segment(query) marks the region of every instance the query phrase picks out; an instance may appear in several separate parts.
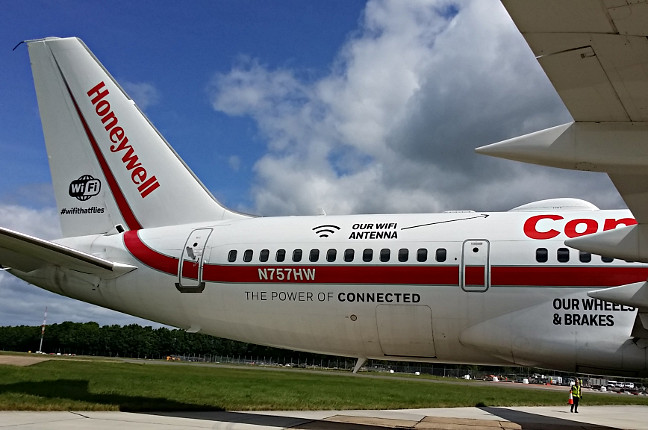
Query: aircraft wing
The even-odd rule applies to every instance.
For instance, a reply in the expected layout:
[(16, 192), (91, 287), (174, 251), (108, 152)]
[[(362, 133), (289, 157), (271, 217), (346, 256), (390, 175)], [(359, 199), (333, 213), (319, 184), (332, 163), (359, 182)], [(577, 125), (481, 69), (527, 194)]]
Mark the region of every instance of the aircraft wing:
[(503, 0), (503, 3), (568, 109), (575, 121), (590, 121), (639, 122), (648, 121), (648, 23), (648, 5), (645, 1), (605, 0), (549, 0), (537, 1)]
[(594, 253), (628, 260), (648, 262), (648, 3), (644, 0), (629, 2), (622, 0), (501, 0), (575, 120), (570, 123), (478, 148), (479, 153), (531, 163), (575, 170), (596, 171), (607, 173), (638, 222), (636, 226), (575, 238), (566, 242), (569, 246)]
[(124, 264), (112, 262), (62, 245), (0, 227), (0, 265), (5, 268), (18, 270), (22, 272), (29, 272), (48, 265), (54, 265), (84, 273), (94, 274), (105, 279), (115, 278), (136, 269), (136, 267)]
[[(635, 225), (567, 240), (564, 244), (580, 250), (630, 261), (648, 262), (648, 3), (644, 0), (629, 1), (623, 0), (501, 0), (527, 42), (573, 118), (573, 122), (476, 149), (478, 153), (543, 165), (578, 170), (606, 172), (639, 223)], [(648, 282), (589, 292), (590, 297), (639, 308), (633, 336), (648, 338)]]
[[(538, 2), (503, 0), (503, 3), (576, 122), (603, 122), (628, 123), (635, 130), (640, 129), (644, 138), (648, 112), (648, 4), (644, 1), (629, 2), (616, 0), (553, 0)], [(605, 169), (631, 211), (640, 222), (648, 222), (648, 174), (645, 164), (639, 173), (633, 169)], [(630, 155), (645, 158), (648, 153), (648, 141), (644, 140), (637, 145)], [(607, 144), (613, 149), (618, 143), (610, 140)]]

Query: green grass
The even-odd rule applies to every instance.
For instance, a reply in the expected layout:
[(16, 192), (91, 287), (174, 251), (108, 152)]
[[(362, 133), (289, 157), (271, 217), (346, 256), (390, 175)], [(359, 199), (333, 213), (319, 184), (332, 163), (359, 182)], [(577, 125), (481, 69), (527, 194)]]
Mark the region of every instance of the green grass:
[[(212, 366), (131, 364), (94, 361), (53, 360), (26, 367), (0, 366), (0, 410), (110, 410), (133, 411), (256, 410), (384, 409), (477, 406), (566, 405), (567, 393), (540, 389), (526, 389), (459, 383), (446, 383), (388, 378), (355, 377), (349, 374), (317, 374), (300, 371), (271, 371), (259, 369), (236, 369)], [(583, 405), (618, 404), (635, 404), (648, 405), (648, 397), (612, 395), (590, 395), (585, 397)]]

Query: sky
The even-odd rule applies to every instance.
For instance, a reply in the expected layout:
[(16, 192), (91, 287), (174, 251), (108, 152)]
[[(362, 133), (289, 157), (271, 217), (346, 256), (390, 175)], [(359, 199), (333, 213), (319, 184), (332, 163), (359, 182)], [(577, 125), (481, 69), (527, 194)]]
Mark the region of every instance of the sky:
[[(572, 197), (588, 200), (603, 209), (625, 207), (605, 174), (564, 171), (475, 155), (473, 148), (571, 121), (570, 116), (501, 4), (496, 0), (300, 0), (90, 1), (39, 1), (4, 2), (0, 22), (0, 225), (45, 239), (61, 236), (26, 46), (11, 49), (20, 41), (51, 36), (79, 36), (126, 90), (215, 197), (231, 209), (267, 216), (329, 214), (434, 212), (452, 210), (502, 211), (540, 199)], [(48, 323), (68, 321), (152, 325), (146, 321), (49, 293), (0, 272), (0, 325), (39, 325), (48, 306)]]

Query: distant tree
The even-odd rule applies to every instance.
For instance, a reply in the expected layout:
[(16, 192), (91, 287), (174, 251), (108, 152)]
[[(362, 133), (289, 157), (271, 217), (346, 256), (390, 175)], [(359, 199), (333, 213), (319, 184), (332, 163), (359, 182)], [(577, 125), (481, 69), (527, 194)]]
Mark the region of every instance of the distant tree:
[(13, 326), (9, 327), (0, 327), (0, 350), (19, 351), (34, 351), (38, 350), (40, 339), (41, 326)]
[[(108, 356), (161, 358), (170, 355), (203, 356), (259, 357), (279, 361), (294, 358), (313, 362), (325, 356), (297, 352), (224, 339), (197, 333), (189, 333), (180, 329), (171, 329), (164, 327), (154, 329), (150, 326), (144, 327), (134, 324), (124, 326), (114, 325), (99, 326), (96, 322), (79, 323), (64, 322), (47, 326), (43, 347), (44, 351), (53, 352)], [(34, 351), (38, 349), (41, 326), (9, 326), (0, 328), (0, 349), (18, 351)]]

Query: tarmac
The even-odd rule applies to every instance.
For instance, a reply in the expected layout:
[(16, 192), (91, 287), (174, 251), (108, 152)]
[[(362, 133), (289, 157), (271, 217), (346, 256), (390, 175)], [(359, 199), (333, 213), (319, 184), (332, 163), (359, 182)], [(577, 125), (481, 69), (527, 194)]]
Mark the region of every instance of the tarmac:
[(138, 413), (116, 412), (32, 412), (14, 411), (0, 412), (0, 429), (41, 430), (71, 430), (82, 429), (105, 430), (118, 428), (139, 430), (200, 429), (254, 430), (263, 429), (353, 430), (395, 429), (437, 429), (458, 430), (503, 429), (648, 429), (648, 406), (582, 406), (578, 414), (570, 413), (568, 407), (549, 407), (485, 407), (363, 411), (282, 411), (260, 412), (206, 412)]

